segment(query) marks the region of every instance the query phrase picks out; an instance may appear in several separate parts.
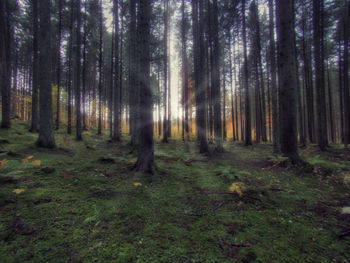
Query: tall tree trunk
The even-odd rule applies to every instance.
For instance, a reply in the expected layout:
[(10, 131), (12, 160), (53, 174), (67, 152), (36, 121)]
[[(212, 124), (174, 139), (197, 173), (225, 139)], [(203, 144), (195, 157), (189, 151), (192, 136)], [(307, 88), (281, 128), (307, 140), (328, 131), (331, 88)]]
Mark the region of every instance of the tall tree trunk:
[(280, 129), (279, 124), (278, 93), (276, 75), (276, 58), (275, 54), (276, 54), (275, 50), (276, 50), (274, 35), (274, 17), (273, 0), (269, 0), (269, 37), (270, 43), (269, 47), (270, 53), (270, 69), (271, 77), (272, 109), (272, 115), (273, 137), (273, 153), (280, 153)]
[(248, 67), (247, 46), (247, 42), (246, 23), (245, 10), (246, 0), (242, 0), (242, 20), (243, 47), (243, 53), (244, 59), (243, 68), (245, 95), (245, 146), (252, 145), (251, 130), (251, 120), (250, 99), (249, 89), (248, 76)]
[(186, 133), (186, 138), (189, 139), (189, 135), (188, 116), (188, 102), (189, 104), (188, 97), (188, 70), (187, 49), (187, 20), (185, 16), (185, 4), (184, 0), (182, 0), (181, 12), (182, 12), (181, 30), (181, 34), (182, 56), (182, 77), (183, 99), (183, 105), (185, 113), (184, 124), (184, 130)]
[(87, 1), (85, 1), (84, 4), (84, 23), (83, 28), (84, 26), (83, 45), (83, 59), (82, 78), (82, 105), (83, 111), (82, 109), (83, 115), (82, 113), (83, 130), (87, 130), (87, 124), (86, 117), (87, 119), (86, 108), (86, 76), (87, 60), (86, 56), (87, 40)]
[(67, 83), (68, 103), (68, 118), (67, 133), (70, 134), (72, 133), (72, 67), (73, 39), (73, 34), (74, 14), (74, 1), (71, 1), (70, 12), (70, 23), (69, 30), (70, 34), (68, 46), (68, 78)]
[(10, 128), (10, 112), (11, 92), (9, 80), (10, 73), (8, 69), (9, 69), (10, 61), (9, 57), (10, 51), (9, 37), (10, 33), (8, 32), (10, 23), (8, 20), (10, 15), (8, 6), (9, 4), (7, 0), (3, 0), (0, 4), (0, 67), (1, 79), (2, 113), (2, 117), (1, 128)]
[(139, 23), (138, 30), (140, 31), (141, 45), (140, 50), (142, 50), (140, 60), (140, 72), (141, 76), (140, 81), (140, 108), (143, 108), (140, 112), (140, 149), (136, 166), (136, 170), (144, 172), (152, 172), (154, 163), (153, 127), (153, 117), (152, 94), (150, 83), (150, 51), (149, 47), (150, 39), (150, 29), (151, 7), (151, 0), (140, 0), (139, 17)]
[(39, 76), (40, 98), (40, 122), (39, 137), (36, 144), (40, 147), (52, 148), (55, 147), (55, 144), (53, 128), (52, 103), (51, 73), (51, 54), (50, 15), (50, 0), (39, 0), (39, 40)]
[(342, 65), (341, 52), (341, 44), (340, 37), (339, 35), (338, 50), (338, 75), (339, 95), (339, 102), (340, 128), (340, 141), (343, 143), (345, 141), (344, 136), (344, 109), (343, 105), (344, 99), (343, 84), (342, 69), (343, 63)]
[(58, 46), (57, 65), (57, 95), (56, 104), (57, 109), (56, 118), (56, 127), (57, 131), (59, 129), (60, 115), (60, 97), (61, 73), (61, 49), (62, 21), (62, 12), (63, 4), (62, 0), (59, 0), (58, 3), (59, 13), (58, 32)]
[(163, 137), (162, 142), (166, 143), (168, 142), (169, 128), (168, 126), (169, 124), (167, 117), (168, 117), (168, 109), (167, 104), (168, 94), (167, 96), (168, 88), (168, 0), (164, 0), (164, 38), (163, 42), (164, 50), (163, 59), (164, 73), (163, 71), (164, 77), (164, 87), (163, 102), (164, 108), (163, 129)]
[(221, 99), (220, 76), (220, 48), (218, 32), (218, 13), (217, 0), (213, 0), (212, 9), (211, 11), (212, 15), (212, 25), (210, 31), (212, 37), (213, 45), (213, 54), (211, 72), (211, 93), (214, 106), (214, 127), (216, 146), (216, 151), (221, 152), (223, 151), (222, 125), (221, 110)]
[[(232, 62), (232, 55), (231, 36), (231, 32), (229, 28), (228, 32), (229, 44), (229, 67), (230, 85), (230, 90), (231, 108), (231, 115), (232, 129), (232, 133), (233, 141), (237, 140), (236, 139), (235, 124), (235, 117), (234, 112), (235, 114), (234, 108), (233, 89), (233, 76), (232, 69), (233, 71)], [(236, 75), (235, 77), (235, 86), (236, 84)], [(235, 56), (235, 52), (232, 53), (234, 53), (233, 55)], [(235, 65), (234, 65), (235, 67), (237, 66)], [(235, 102), (236, 104), (236, 99)], [(236, 97), (236, 94), (235, 95)]]
[(193, 39), (194, 48), (194, 69), (195, 89), (196, 111), (196, 125), (197, 135), (200, 146), (200, 153), (209, 153), (206, 135), (206, 109), (205, 100), (204, 75), (205, 74), (203, 64), (204, 60), (203, 25), (203, 15), (202, 9), (199, 13), (198, 11), (203, 8), (203, 0), (192, 0)]
[(109, 117), (108, 115), (109, 121), (109, 135), (110, 139), (113, 139), (113, 110), (114, 112), (113, 105), (113, 99), (114, 91), (113, 93), (114, 85), (114, 51), (115, 27), (115, 11), (113, 11), (113, 20), (112, 33), (111, 48), (110, 67), (111, 67), (110, 74), (109, 96), (108, 99), (108, 111)]
[[(296, 32), (295, 25), (296, 27), (295, 16), (295, 10), (293, 10), (293, 38), (293, 42), (295, 53), (295, 69), (297, 85), (297, 99), (298, 119), (298, 124), (299, 134), (300, 144), (303, 146), (307, 145), (306, 144), (306, 140), (304, 130), (303, 112), (302, 97), (302, 92), (299, 77), (299, 69), (298, 54), (298, 50), (296, 40)], [(293, 3), (293, 9), (294, 7), (294, 1)]]
[(333, 97), (331, 87), (332, 83), (331, 82), (330, 76), (330, 72), (332, 68), (330, 63), (328, 64), (327, 62), (327, 75), (328, 93), (328, 98), (329, 104), (328, 102), (329, 108), (329, 118), (330, 122), (329, 124), (330, 128), (330, 132), (331, 138), (332, 143), (335, 143), (335, 133), (334, 126), (333, 101)]
[(350, 7), (350, 3), (348, 1), (347, 5), (345, 5), (343, 13), (343, 39), (344, 43), (343, 60), (343, 80), (344, 110), (344, 144), (346, 148), (350, 142), (350, 105), (349, 82), (349, 29), (350, 25), (349, 20)]
[(75, 85), (74, 84), (75, 88), (76, 110), (76, 140), (80, 141), (81, 140), (82, 140), (81, 117), (81, 89), (80, 85), (81, 81), (80, 82), (81, 72), (81, 19), (81, 2), (80, 0), (76, 0), (76, 25), (77, 23), (76, 32), (76, 45), (75, 64), (76, 62), (75, 71), (75, 79), (74, 77)]
[(113, 133), (113, 140), (116, 141), (120, 141), (120, 126), (119, 128), (120, 120), (119, 110), (120, 84), (119, 76), (120, 74), (119, 53), (119, 5), (118, 0), (114, 0), (114, 4), (115, 26), (115, 39), (114, 43), (115, 47), (115, 65), (114, 63), (115, 71), (114, 92), (114, 119), (113, 124), (114, 122)]
[(295, 163), (299, 162), (297, 134), (297, 98), (295, 66), (295, 58), (293, 40), (293, 9), (293, 0), (276, 0), (276, 14), (278, 45), (278, 66), (280, 99), (279, 104), (280, 109), (281, 145), (281, 150), (283, 154), (287, 156)]
[(98, 108), (99, 106), (98, 123), (98, 135), (102, 135), (102, 77), (103, 57), (103, 12), (102, 1), (104, 0), (100, 0), (99, 15), (99, 78), (98, 93), (99, 101)]
[(38, 130), (38, 73), (39, 75), (38, 68), (38, 0), (32, 0), (33, 16), (33, 70), (33, 74), (32, 95), (32, 114), (31, 127), (30, 131), (33, 132), (37, 132)]
[(321, 150), (324, 151), (328, 145), (327, 127), (326, 108), (325, 88), (324, 67), (324, 62), (323, 27), (323, 23), (322, 19), (323, 15), (323, 0), (313, 0), (313, 27), (314, 57), (315, 76), (316, 82), (316, 91), (317, 119), (318, 129), (317, 133), (318, 137), (318, 144)]

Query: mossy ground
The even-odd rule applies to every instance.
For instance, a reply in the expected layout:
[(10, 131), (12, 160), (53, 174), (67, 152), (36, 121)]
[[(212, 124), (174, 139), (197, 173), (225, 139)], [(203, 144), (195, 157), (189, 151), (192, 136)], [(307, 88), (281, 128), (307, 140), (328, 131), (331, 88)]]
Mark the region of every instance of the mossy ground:
[[(206, 157), (200, 155), (194, 142), (171, 141), (168, 145), (156, 142), (156, 171), (154, 175), (135, 173), (130, 169), (137, 159), (126, 138), (120, 143), (108, 143), (108, 135), (97, 136), (95, 131), (83, 132), (84, 142), (76, 142), (73, 135), (66, 135), (63, 129), (56, 133), (57, 148), (50, 150), (35, 148), (34, 143), (38, 135), (27, 132), (29, 127), (24, 123), (16, 122), (11, 129), (0, 131), (0, 160), (9, 160), (0, 171), (0, 262), (262, 262), (320, 262), (350, 262), (350, 217), (341, 213), (341, 209), (350, 205), (349, 187), (343, 181), (350, 169), (350, 153), (335, 146), (328, 152), (320, 153), (314, 145), (300, 151), (303, 158), (313, 165), (313, 169), (296, 169), (275, 157), (271, 157), (271, 146), (267, 144), (245, 147), (239, 143), (225, 142), (226, 153)], [(229, 187), (236, 182), (244, 182), (243, 196), (229, 193)], [(16, 195), (13, 189), (24, 189), (23, 193)], [(20, 161), (33, 155), (26, 164)], [(41, 160), (40, 167), (32, 160)]]

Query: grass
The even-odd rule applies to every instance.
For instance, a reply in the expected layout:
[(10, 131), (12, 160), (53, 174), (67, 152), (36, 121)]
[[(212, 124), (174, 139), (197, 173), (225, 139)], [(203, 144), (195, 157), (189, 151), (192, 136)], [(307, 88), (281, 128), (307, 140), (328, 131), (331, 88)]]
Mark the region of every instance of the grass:
[[(225, 142), (226, 153), (209, 157), (199, 155), (195, 142), (170, 141), (169, 145), (156, 142), (155, 149), (157, 172), (153, 175), (132, 172), (131, 168), (136, 159), (136, 154), (131, 152), (127, 137), (119, 144), (108, 142), (108, 135), (97, 136), (94, 130), (83, 132), (84, 142), (77, 142), (62, 129), (56, 132), (57, 148), (50, 150), (35, 148), (34, 143), (38, 135), (27, 132), (29, 128), (26, 123), (16, 122), (11, 130), (0, 130), (0, 160), (9, 160), (0, 171), (0, 262), (221, 262), (320, 262), (350, 262), (350, 241), (348, 233), (350, 229), (350, 217), (341, 213), (341, 209), (350, 205), (349, 186), (342, 181), (350, 169), (349, 152), (335, 147), (330, 152), (320, 153), (313, 145), (301, 151), (302, 158), (312, 164), (314, 169), (307, 172), (284, 164), (284, 158), (271, 157), (272, 145), (266, 144), (244, 147), (239, 143)], [(244, 183), (243, 196), (229, 192), (229, 187), (236, 182)], [(23, 189), (24, 193), (14, 194), (14, 189)], [(40, 165), (34, 164), (33, 160), (40, 160)], [(27, 162), (22, 160), (32, 156)]]

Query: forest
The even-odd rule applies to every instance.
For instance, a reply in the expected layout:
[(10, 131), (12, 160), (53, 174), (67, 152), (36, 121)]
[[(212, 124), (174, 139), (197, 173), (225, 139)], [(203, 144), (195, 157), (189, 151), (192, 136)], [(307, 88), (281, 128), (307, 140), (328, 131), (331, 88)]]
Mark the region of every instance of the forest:
[(346, 0), (0, 0), (0, 262), (171, 262), (314, 263), (350, 263), (350, 90), (349, 77), (350, 1)]

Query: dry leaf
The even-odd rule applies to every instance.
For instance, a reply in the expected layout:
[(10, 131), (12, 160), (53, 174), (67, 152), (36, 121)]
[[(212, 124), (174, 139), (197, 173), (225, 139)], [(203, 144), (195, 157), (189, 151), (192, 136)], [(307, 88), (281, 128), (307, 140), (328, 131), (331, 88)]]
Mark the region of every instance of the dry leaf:
[(32, 155), (29, 156), (25, 158), (25, 159), (29, 160), (35, 157)]
[(245, 183), (239, 182), (235, 183), (234, 183), (230, 186), (229, 191), (233, 193), (237, 193), (239, 196), (240, 197), (244, 196), (243, 195), (243, 190), (247, 189), (246, 188), (244, 184)]
[(22, 189), (16, 189), (11, 192), (16, 193), (14, 194), (18, 195), (24, 192), (26, 190)]
[(8, 161), (7, 159), (4, 159), (0, 161), (0, 168), (4, 168), (5, 166)]
[(22, 159), (21, 162), (24, 163), (28, 163), (28, 159)]
[(141, 186), (143, 185), (139, 182), (134, 182), (133, 185), (136, 187)]
[(42, 165), (41, 164), (41, 161), (39, 160), (34, 160), (33, 163), (38, 166)]

